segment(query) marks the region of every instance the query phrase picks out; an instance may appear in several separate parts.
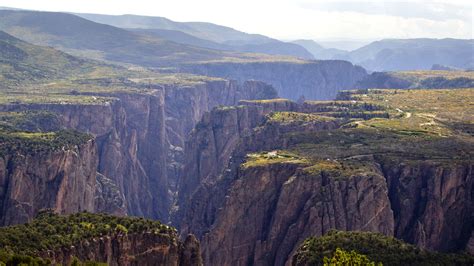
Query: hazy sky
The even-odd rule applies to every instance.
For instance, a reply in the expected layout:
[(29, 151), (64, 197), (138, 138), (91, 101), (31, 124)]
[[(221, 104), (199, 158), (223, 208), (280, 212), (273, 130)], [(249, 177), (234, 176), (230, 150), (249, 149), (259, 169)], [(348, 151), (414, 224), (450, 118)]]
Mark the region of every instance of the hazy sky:
[(472, 0), (453, 0), (373, 1), (285, 0), (162, 0), (7, 0), (0, 0), (0, 6), (40, 10), (80, 12), (108, 14), (132, 14), (158, 16), (163, 16), (176, 21), (204, 21), (232, 27), (239, 30), (251, 33), (259, 33), (284, 40), (304, 38), (309, 39), (341, 38), (362, 39), (401, 38), (412, 38), (419, 37), (442, 38), (448, 37), (459, 38), (473, 38), (473, 19), (474, 13)]

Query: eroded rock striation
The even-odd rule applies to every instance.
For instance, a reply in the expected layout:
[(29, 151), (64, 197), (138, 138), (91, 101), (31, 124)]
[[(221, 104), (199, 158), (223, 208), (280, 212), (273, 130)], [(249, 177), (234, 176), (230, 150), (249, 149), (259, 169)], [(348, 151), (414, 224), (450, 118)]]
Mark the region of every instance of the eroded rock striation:
[[(96, 172), (98, 161), (95, 141), (91, 139), (84, 143), (71, 147), (58, 150), (35, 152), (25, 152), (10, 153), (0, 158), (0, 203), (1, 224), (6, 225), (24, 223), (32, 219), (43, 208), (53, 208), (59, 213), (70, 213), (82, 211), (94, 211), (94, 200), (96, 181)], [(8, 145), (4, 141), (3, 145)]]
[[(469, 250), (472, 222), (473, 163), (468, 154), (469, 144), (461, 139), (410, 134), (381, 128), (376, 130), (360, 126), (387, 120), (388, 114), (379, 106), (369, 103), (359, 103), (349, 101), (329, 102), (308, 102), (301, 105), (279, 99), (271, 101), (242, 101), (240, 106), (229, 108), (217, 108), (203, 117), (192, 133), (185, 150), (187, 157), (179, 188), (180, 195), (174, 220), (183, 233), (194, 233), (201, 240), (203, 260), (210, 265), (282, 265), (289, 263), (298, 246), (308, 237), (322, 235), (333, 229), (355, 231), (370, 231), (400, 238), (429, 250), (448, 251)], [(374, 117), (380, 117), (385, 119), (366, 120)], [(354, 123), (354, 118), (362, 119)]]
[[(213, 107), (221, 104), (232, 105), (241, 99), (270, 98), (277, 96), (272, 86), (253, 80), (240, 85), (235, 82), (223, 80), (217, 80), (203, 83), (184, 85), (156, 85), (153, 90), (149, 90), (143, 93), (133, 92), (87, 93), (85, 97), (103, 97), (105, 102), (89, 104), (36, 103), (30, 104), (13, 104), (1, 105), (0, 110), (7, 112), (32, 111), (45, 111), (57, 114), (61, 127), (70, 128), (93, 135), (97, 147), (91, 147), (94, 151), (87, 163), (95, 165), (98, 175), (89, 181), (93, 190), (86, 200), (91, 202), (96, 201), (91, 207), (83, 208), (92, 211), (107, 212), (119, 215), (125, 214), (148, 217), (167, 221), (174, 188), (176, 181), (176, 171), (182, 166), (184, 139), (204, 113)], [(71, 196), (83, 197), (71, 190)], [(33, 170), (29, 175), (36, 175)], [(31, 213), (29, 217), (33, 217), (35, 213)], [(38, 177), (43, 178), (42, 173)], [(52, 207), (47, 205), (42, 207)]]
[(296, 100), (303, 96), (307, 99), (321, 100), (328, 99), (334, 99), (338, 91), (353, 88), (356, 83), (367, 76), (366, 70), (361, 67), (352, 65), (350, 62), (339, 60), (324, 60), (326, 61), (288, 62), (260, 62), (240, 63), (224, 62), (193, 64), (181, 67), (181, 71), (214, 77), (230, 78), (242, 82), (250, 79), (263, 81), (271, 85), (276, 88), (280, 97)]

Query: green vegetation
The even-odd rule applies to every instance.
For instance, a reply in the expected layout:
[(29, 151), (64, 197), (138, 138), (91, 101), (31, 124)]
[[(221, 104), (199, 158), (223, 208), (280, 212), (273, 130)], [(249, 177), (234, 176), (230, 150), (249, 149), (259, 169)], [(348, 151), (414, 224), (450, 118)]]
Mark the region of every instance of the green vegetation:
[[(333, 230), (320, 237), (312, 237), (305, 240), (298, 250), (294, 258), (296, 265), (323, 265), (330, 258), (342, 259), (355, 258), (362, 260), (370, 264), (336, 264), (339, 265), (371, 265), (367, 260), (376, 262), (380, 262), (384, 265), (472, 265), (474, 262), (474, 257), (466, 254), (446, 254), (426, 251), (404, 242), (400, 240), (377, 233), (368, 232), (342, 231)], [(343, 252), (337, 252), (338, 249), (347, 250), (351, 250), (351, 253)], [(359, 254), (351, 255), (352, 251)], [(361, 255), (366, 256), (365, 260)], [(336, 252), (335, 256), (332, 255)]]
[(335, 119), (336, 118), (331, 117), (312, 114), (293, 112), (274, 112), (269, 115), (268, 114), (267, 122), (272, 123), (279, 123), (286, 124), (295, 123), (318, 122), (323, 122), (334, 121)]
[(381, 105), (377, 103), (369, 103), (362, 101), (346, 101), (343, 100), (339, 101), (306, 101), (304, 105), (305, 110), (312, 113), (327, 116), (331, 116), (337, 118), (351, 119), (352, 118), (367, 120), (373, 118), (389, 118), (389, 114), (385, 106)]
[[(293, 125), (298, 122), (302, 125), (308, 121), (312, 121), (342, 113), (350, 113), (354, 111), (377, 112), (385, 112), (388, 117), (362, 118), (345, 117), (338, 122), (348, 121), (339, 128), (331, 130), (303, 130), (299, 127), (287, 127), (284, 134), (280, 135), (278, 142), (285, 143), (285, 149), (277, 151), (282, 154), (290, 154), (293, 161), (304, 160), (303, 171), (308, 174), (316, 176), (324, 175), (333, 178), (347, 178), (353, 176), (380, 175), (377, 163), (398, 164), (396, 163), (417, 164), (421, 161), (428, 161), (441, 165), (470, 165), (474, 156), (474, 141), (471, 136), (474, 130), (473, 89), (459, 89), (455, 90), (408, 90), (404, 91), (388, 90), (366, 90), (349, 93), (349, 100), (321, 102), (306, 102), (303, 109), (307, 113), (285, 112), (276, 112), (269, 115), (267, 121), (258, 132), (264, 132), (269, 123), (277, 124)], [(284, 158), (266, 155), (267, 151), (250, 155), (244, 166), (250, 166), (289, 161)]]
[(7, 128), (12, 128), (24, 131), (33, 132), (43, 132), (58, 131), (60, 128), (60, 122), (58, 116), (54, 113), (47, 111), (32, 111), (29, 110), (21, 112), (0, 112), (0, 128), (4, 129)]
[(148, 220), (143, 218), (129, 217), (119, 217), (103, 214), (79, 213), (68, 215), (58, 215), (49, 210), (44, 210), (31, 222), (26, 224), (11, 226), (0, 228), (0, 258), (2, 261), (6, 254), (14, 254), (22, 256), (37, 256), (41, 251), (53, 250), (63, 247), (74, 245), (84, 240), (107, 235), (120, 234), (129, 234), (145, 232), (151, 232), (155, 234), (162, 234), (171, 237), (176, 237), (176, 230), (157, 221)]
[(63, 149), (74, 149), (77, 145), (81, 145), (93, 138), (91, 135), (71, 130), (60, 130), (56, 132), (28, 132), (4, 130), (0, 130), (0, 158), (6, 155), (19, 153), (24, 155), (29, 154), (33, 154), (57, 151)]
[[(348, 252), (337, 247), (336, 250), (331, 258), (327, 257), (323, 257), (323, 265), (326, 266), (375, 266), (376, 264), (375, 262), (371, 261), (364, 255), (362, 255), (354, 251)], [(382, 263), (377, 263), (377, 265), (382, 265)]]
[(363, 124), (374, 127), (398, 130), (426, 132), (438, 135), (450, 136), (468, 133), (469, 128), (472, 128), (474, 121), (474, 89), (458, 89), (454, 90), (367, 90), (367, 93), (351, 93), (350, 98), (354, 100), (370, 103), (382, 105), (388, 110), (391, 118), (399, 118), (401, 115), (401, 119), (390, 119), (390, 121), (376, 120), (365, 122)]

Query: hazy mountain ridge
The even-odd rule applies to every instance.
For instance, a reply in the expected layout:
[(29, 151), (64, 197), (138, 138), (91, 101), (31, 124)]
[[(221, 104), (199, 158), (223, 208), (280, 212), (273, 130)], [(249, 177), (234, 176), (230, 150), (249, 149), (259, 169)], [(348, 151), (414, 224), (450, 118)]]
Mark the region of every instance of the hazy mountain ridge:
[(1, 19), (0, 24), (0, 29), (23, 40), (39, 45), (51, 46), (76, 55), (96, 59), (149, 66), (170, 66), (189, 61), (206, 61), (227, 58), (232, 59), (263, 58), (263, 55), (249, 55), (233, 52), (226, 52), (185, 45), (154, 37), (146, 36), (111, 26), (90, 21), (71, 14), (52, 12), (18, 11), (0, 10)]
[(302, 46), (312, 53), (315, 59), (322, 60), (327, 60), (334, 59), (336, 55), (348, 53), (346, 52), (348, 51), (339, 49), (331, 48), (326, 48), (316, 42), (312, 40), (297, 40), (292, 42)]
[[(205, 22), (177, 22), (161, 17), (151, 17), (132, 15), (123, 15), (119, 16), (92, 14), (79, 14), (77, 15), (95, 22), (102, 23), (122, 28), (126, 28), (148, 30), (169, 30), (180, 31), (200, 39), (221, 44), (219, 48), (213, 45), (213, 49), (226, 50), (232, 50), (244, 52), (263, 53), (277, 55), (287, 55), (294, 56), (306, 59), (313, 59), (313, 55), (301, 46), (291, 43), (284, 42), (258, 34), (250, 34), (239, 31), (232, 28)], [(182, 40), (186, 44), (191, 44), (182, 39), (174, 39), (173, 41), (179, 42)], [(212, 48), (207, 45), (202, 47)], [(204, 44), (201, 40), (199, 43)]]
[(372, 71), (421, 70), (426, 70), (431, 69), (433, 65), (438, 64), (464, 69), (472, 69), (474, 66), (474, 40), (452, 39), (428, 39), (386, 39), (374, 42), (353, 51), (344, 54), (336, 55), (334, 58), (350, 61)]

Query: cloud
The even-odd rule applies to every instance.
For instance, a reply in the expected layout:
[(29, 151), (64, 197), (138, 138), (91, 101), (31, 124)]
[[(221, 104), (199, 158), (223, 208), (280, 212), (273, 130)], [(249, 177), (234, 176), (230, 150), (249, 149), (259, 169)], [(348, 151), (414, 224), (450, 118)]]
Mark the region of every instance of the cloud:
[(413, 0), (409, 2), (405, 1), (381, 0), (376, 1), (364, 0), (228, 0), (172, 0), (136, 0), (132, 1), (122, 0), (0, 0), (0, 6), (8, 6), (44, 10), (112, 14), (129, 14), (161, 16), (178, 21), (205, 21), (235, 28), (235, 29), (251, 33), (258, 33), (285, 40), (302, 38), (309, 39), (337, 38), (354, 39), (415, 38), (421, 37), (430, 38), (472, 38), (473, 34), (472, 11), (472, 0)]
[(300, 3), (300, 7), (314, 10), (332, 12), (353, 12), (371, 15), (385, 15), (406, 18), (419, 18), (442, 21), (449, 20), (455, 20), (472, 21), (472, 6), (459, 4), (454, 4), (439, 2), (413, 1), (409, 2), (381, 1), (374, 2), (372, 1), (330, 1), (310, 2), (306, 1)]

